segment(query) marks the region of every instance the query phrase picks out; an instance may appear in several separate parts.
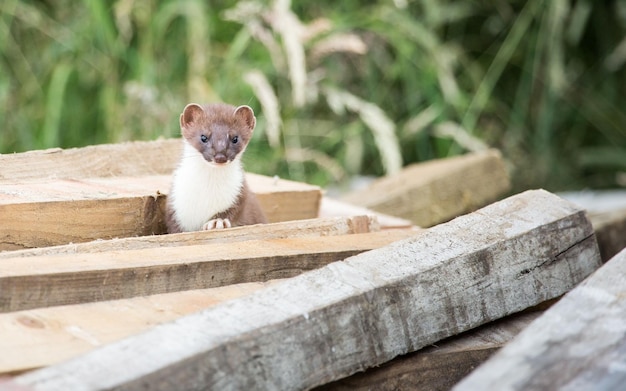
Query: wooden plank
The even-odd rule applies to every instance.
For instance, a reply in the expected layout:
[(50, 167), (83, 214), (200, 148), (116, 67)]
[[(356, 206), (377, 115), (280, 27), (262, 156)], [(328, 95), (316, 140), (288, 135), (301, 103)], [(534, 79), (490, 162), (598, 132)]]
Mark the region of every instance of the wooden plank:
[(319, 213), (320, 217), (335, 216), (346, 216), (367, 215), (376, 217), (379, 224), (382, 229), (408, 228), (413, 227), (417, 228), (411, 221), (385, 214), (337, 200), (326, 197), (322, 197)]
[(39, 181), (47, 179), (110, 177), (129, 176), (145, 176), (171, 174), (178, 162), (182, 149), (180, 138), (154, 141), (140, 141), (115, 144), (108, 144), (69, 149), (62, 149), (58, 148), (11, 154), (0, 154), (0, 183), (22, 183), (26, 181)]
[(165, 202), (163, 196), (151, 196), (102, 200), (60, 202), (0, 205), (0, 251), (7, 251), (72, 243), (86, 242), (92, 240), (163, 233), (165, 229), (162, 218)]
[(518, 334), (534, 320), (542, 314), (539, 310), (533, 312), (516, 314), (447, 339), (413, 353), (398, 357), (378, 367), (368, 369), (364, 372), (318, 387), (315, 391), (338, 391), (349, 390), (353, 391), (366, 390), (388, 391), (403, 390), (419, 390), (440, 391), (449, 390), (479, 365), (484, 362)]
[[(164, 233), (165, 197), (170, 187), (171, 175), (74, 179), (61, 179), (0, 185), (0, 250), (14, 250), (121, 237), (141, 236)], [(247, 174), (250, 186), (256, 194), (270, 222), (312, 218), (318, 215), (321, 194), (320, 187), (252, 174)]]
[(307, 389), (388, 361), (393, 358), (562, 294), (573, 287), (601, 264), (592, 228), (581, 209), (544, 191), (534, 191), (521, 194), (418, 234), (414, 237), (287, 280), (253, 294), (154, 328), (147, 332), (106, 346), (75, 360), (16, 377), (13, 383), (41, 390), (76, 389), (221, 389)]
[(246, 177), (251, 190), (255, 193), (261, 206), (265, 213), (269, 223), (294, 220), (311, 219), (318, 216), (322, 194), (321, 189), (317, 186), (287, 180), (276, 177), (268, 177), (260, 175), (248, 173)]
[(135, 250), (120, 250), (108, 252), (9, 258), (0, 261), (0, 312), (8, 312), (49, 306), (118, 299), (184, 290), (208, 288), (238, 283), (263, 281), (294, 276), (308, 270), (321, 267), (329, 263), (415, 235), (415, 230), (393, 230), (380, 232), (337, 236), (242, 241), (236, 245), (229, 243), (167, 247), (157, 247)]
[(609, 212), (595, 213), (589, 213), (589, 217), (594, 227), (601, 255), (604, 262), (606, 262), (626, 247), (626, 209), (620, 210), (613, 210)]
[(89, 253), (95, 253), (120, 250), (134, 250), (159, 247), (165, 247), (199, 245), (206, 245), (216, 243), (232, 243), (251, 240), (259, 240), (346, 235), (351, 234), (374, 232), (381, 231), (376, 218), (371, 216), (354, 216), (352, 217), (333, 217), (303, 220), (298, 220), (250, 226), (234, 227), (229, 229), (181, 233), (166, 235), (156, 235), (96, 241), (67, 245), (29, 249), (25, 250), (0, 252), (0, 260), (11, 258), (50, 255)]
[(598, 271), (566, 295), (492, 358), (456, 386), (454, 390), (531, 390), (546, 389), (579, 390), (614, 390), (623, 389), (626, 378), (626, 251), (623, 250)]
[[(54, 307), (0, 314), (0, 345), (4, 353), (0, 358), (0, 374), (27, 370), (53, 364), (86, 352), (97, 346), (111, 342), (146, 329), (150, 326), (170, 320), (227, 299), (241, 296), (266, 285), (265, 283), (246, 283), (202, 290), (187, 291), (113, 301)], [(0, 253), (0, 259), (31, 256), (88, 253), (156, 247), (239, 242), (248, 240), (305, 237), (332, 236), (379, 231), (376, 217), (356, 216), (293, 221), (255, 226), (237, 227), (233, 229), (130, 238)]]
[(209, 307), (228, 300), (241, 297), (266, 287), (268, 283), (252, 283), (238, 284), (215, 288), (179, 292), (112, 301), (53, 307), (0, 314), (0, 344), (2, 351), (0, 358), (0, 375), (20, 372), (54, 364), (90, 351), (98, 347), (141, 332), (151, 327)]
[(510, 189), (509, 179), (500, 152), (496, 150), (486, 151), (444, 159), (434, 160), (407, 166), (399, 174), (379, 179), (366, 188), (349, 194), (342, 198), (346, 202), (410, 220), (418, 226), (429, 227), (451, 219), (457, 216), (474, 210), (496, 200)]

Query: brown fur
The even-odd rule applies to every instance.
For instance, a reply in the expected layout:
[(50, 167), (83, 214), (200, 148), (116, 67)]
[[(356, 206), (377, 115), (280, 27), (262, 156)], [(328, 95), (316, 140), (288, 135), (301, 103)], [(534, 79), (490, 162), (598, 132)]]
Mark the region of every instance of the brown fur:
[[(251, 138), (256, 122), (253, 112), (249, 107), (245, 106), (236, 107), (224, 104), (216, 104), (201, 106), (194, 104), (189, 104), (180, 116), (181, 134), (190, 145), (202, 154), (203, 158), (208, 162), (224, 163), (228, 160), (232, 164), (240, 164), (239, 161), (232, 162), (239, 154), (243, 153)], [(209, 220), (216, 219), (228, 219), (233, 227), (268, 222), (254, 193), (252, 194), (244, 178), (240, 193), (232, 205), (227, 209), (212, 216)], [(176, 193), (173, 188), (168, 201), (166, 216), (166, 223), (170, 234), (184, 231), (177, 217), (172, 203)], [(203, 142), (199, 136), (205, 135), (208, 141)], [(231, 142), (234, 135), (238, 138), (237, 142)]]

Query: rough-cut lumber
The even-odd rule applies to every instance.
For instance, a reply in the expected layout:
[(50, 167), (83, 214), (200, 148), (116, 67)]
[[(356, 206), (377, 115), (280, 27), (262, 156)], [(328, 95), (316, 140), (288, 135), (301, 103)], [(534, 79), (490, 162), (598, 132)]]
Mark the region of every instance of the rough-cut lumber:
[[(187, 291), (113, 301), (54, 307), (0, 314), (0, 344), (4, 354), (0, 356), (0, 374), (27, 370), (56, 363), (92, 349), (96, 346), (111, 342), (158, 324), (209, 306), (227, 298), (236, 297), (263, 287), (265, 283), (246, 283), (202, 290)], [(254, 226), (238, 227), (226, 230), (183, 233), (170, 235), (129, 238), (36, 249), (0, 253), (0, 259), (31, 256), (88, 253), (156, 247), (239, 242), (248, 240), (332, 236), (379, 231), (377, 218), (365, 216), (354, 216), (292, 221)]]
[(231, 243), (167, 247), (157, 247), (135, 250), (117, 250), (98, 253), (92, 253), (10, 258), (0, 260), (0, 313), (49, 306), (118, 299), (184, 290), (208, 288), (238, 283), (263, 281), (294, 276), (308, 270), (321, 267), (329, 263), (415, 235), (415, 230), (390, 230), (381, 232), (325, 237), (310, 237), (246, 241), (235, 244)]
[(454, 388), (458, 391), (467, 390), (525, 390), (621, 390), (626, 383), (626, 250), (623, 250), (589, 278), (566, 295), (499, 352)]
[(360, 215), (365, 215), (374, 216), (379, 223), (382, 229), (388, 229), (416, 227), (411, 221), (371, 210), (366, 208), (353, 205), (341, 201), (326, 197), (322, 197), (319, 214), (320, 217), (339, 216), (344, 216), (346, 217)]
[(99, 177), (138, 176), (171, 174), (177, 164), (182, 148), (181, 139), (169, 139), (165, 140), (128, 142), (117, 144), (108, 144), (69, 149), (62, 149), (58, 148), (11, 154), (0, 154), (0, 183), (21, 183), (32, 180), (71, 178), (75, 179)]
[(321, 189), (317, 186), (281, 179), (277, 177), (272, 178), (264, 176), (248, 173), (246, 178), (251, 189), (256, 195), (262, 208), (264, 211), (269, 222), (274, 222), (294, 220), (309, 219), (317, 217), (319, 213), (319, 208), (322, 196)]
[(111, 301), (54, 307), (0, 314), (0, 346), (2, 350), (0, 357), (0, 374), (6, 374), (20, 372), (54, 364), (87, 352), (95, 348), (144, 331), (151, 327), (209, 307), (224, 301), (244, 296), (265, 287), (269, 283), (246, 283), (221, 287), (164, 294)]
[(535, 312), (516, 314), (442, 341), (413, 353), (398, 357), (382, 365), (320, 387), (315, 391), (344, 391), (375, 390), (379, 391), (418, 390), (440, 391), (449, 390), (464, 377), (508, 342), (540, 315), (540, 310)]
[(243, 298), (231, 301), (152, 329), (147, 332), (104, 347), (74, 360), (17, 377), (13, 382), (40, 390), (77, 389), (170, 389), (187, 390), (210, 389), (307, 389), (388, 361), (393, 358), (562, 294), (570, 289), (601, 264), (592, 228), (582, 210), (542, 190), (521, 194), (418, 234), (414, 237), (287, 280)]
[(609, 212), (597, 213), (589, 213), (589, 218), (593, 224), (602, 258), (604, 262), (606, 262), (626, 247), (626, 209), (614, 210)]
[(341, 198), (346, 202), (362, 206), (384, 213), (408, 219), (419, 226), (424, 227), (432, 226), (481, 207), (497, 199), (510, 189), (508, 176), (500, 153), (496, 149), (487, 151), (410, 165), (395, 175), (379, 179), (364, 189), (353, 192)]
[[(171, 175), (74, 179), (57, 179), (0, 185), (0, 251), (49, 246), (95, 240), (147, 235), (164, 233), (165, 194), (169, 192)], [(315, 218), (318, 214), (321, 192), (319, 187), (252, 174), (247, 174), (249, 185), (256, 194), (270, 222)]]
[(120, 250), (133, 250), (149, 248), (197, 245), (206, 245), (216, 243), (232, 243), (251, 240), (264, 240), (273, 239), (330, 236), (374, 232), (381, 231), (376, 217), (370, 216), (354, 216), (352, 217), (332, 217), (290, 221), (249, 226), (234, 227), (229, 229), (180, 233), (165, 235), (157, 235), (94, 241), (85, 243), (12, 251), (0, 252), (0, 263), (4, 259), (22, 257), (69, 254), (92, 253)]
[(58, 180), (15, 185), (4, 184), (0, 186), (0, 251), (47, 246), (88, 241), (98, 239), (155, 234), (165, 232), (164, 217), (165, 198), (160, 192), (168, 190), (164, 183), (158, 184), (154, 177), (144, 177), (146, 188), (141, 191), (137, 190), (139, 178), (119, 178), (111, 179), (114, 183), (109, 186), (84, 180)]
[(454, 390), (597, 390), (622, 390), (626, 381), (626, 249), (622, 251), (548, 310), (490, 360), (457, 385)]

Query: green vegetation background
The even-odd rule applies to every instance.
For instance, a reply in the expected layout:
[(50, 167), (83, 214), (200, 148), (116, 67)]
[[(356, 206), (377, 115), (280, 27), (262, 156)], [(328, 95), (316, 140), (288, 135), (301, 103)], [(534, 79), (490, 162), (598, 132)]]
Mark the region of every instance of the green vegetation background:
[(478, 0), (262, 1), (52, 0), (32, 1), (2, 0), (0, 10), (0, 153), (178, 136), (178, 115), (186, 103), (220, 101), (253, 106), (258, 118), (258, 129), (245, 157), (247, 170), (326, 185), (343, 182), (355, 174), (380, 175), (397, 171), (401, 165), (493, 147), (500, 149), (510, 166), (515, 190), (540, 187), (556, 190), (626, 186), (626, 1), (562, 0)]

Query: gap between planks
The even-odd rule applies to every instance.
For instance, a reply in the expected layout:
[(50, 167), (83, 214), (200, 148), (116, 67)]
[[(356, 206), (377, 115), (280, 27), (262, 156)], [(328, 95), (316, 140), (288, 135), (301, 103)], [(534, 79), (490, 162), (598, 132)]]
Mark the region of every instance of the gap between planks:
[(94, 241), (90, 242), (7, 252), (0, 252), (0, 263), (5, 259), (9, 258), (86, 253), (97, 253), (118, 250), (135, 250), (163, 247), (220, 244), (254, 240), (332, 236), (380, 231), (380, 225), (376, 216), (364, 216), (334, 217), (290, 221), (237, 227), (221, 230), (191, 232), (163, 235), (155, 235)]
[(121, 388), (128, 389), (196, 389), (212, 387), (223, 389), (309, 388), (385, 362), (392, 358), (560, 295), (569, 290), (601, 264), (591, 225), (581, 210), (543, 190), (521, 194), (418, 234), (411, 239), (368, 252), (282, 282), (256, 293), (154, 328), (147, 332), (104, 347), (75, 360), (19, 376), (13, 382), (42, 390), (83, 386), (87, 389)]
[(330, 263), (419, 234), (413, 229), (403, 230), (399, 229), (385, 231), (346, 235), (273, 239), (269, 240), (248, 240), (237, 244), (223, 243), (108, 251), (95, 253), (85, 253), (6, 258), (0, 262), (0, 312), (4, 312), (49, 306), (108, 300), (193, 289), (200, 289), (246, 282), (264, 281), (295, 276), (306, 270), (315, 269)]
[(0, 314), (0, 344), (2, 351), (0, 358), (0, 375), (14, 374), (57, 363), (89, 351), (95, 348), (138, 333), (158, 324), (174, 320), (180, 317), (218, 304), (225, 301), (241, 297), (259, 290), (278, 281), (235, 284), (222, 287), (146, 296), (119, 300), (44, 308)]

